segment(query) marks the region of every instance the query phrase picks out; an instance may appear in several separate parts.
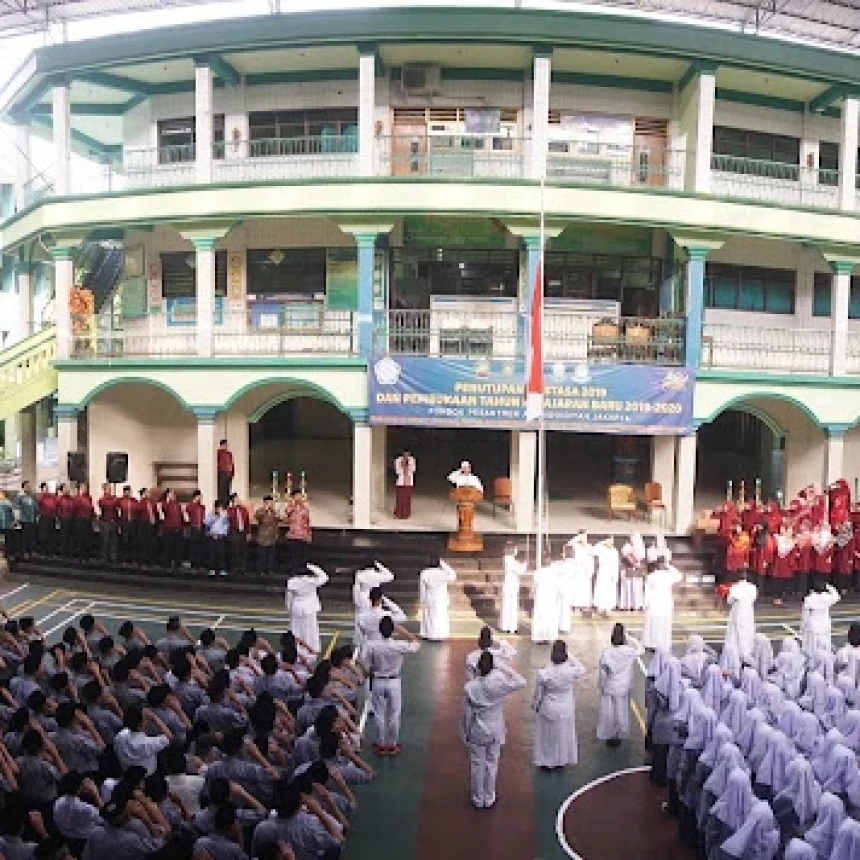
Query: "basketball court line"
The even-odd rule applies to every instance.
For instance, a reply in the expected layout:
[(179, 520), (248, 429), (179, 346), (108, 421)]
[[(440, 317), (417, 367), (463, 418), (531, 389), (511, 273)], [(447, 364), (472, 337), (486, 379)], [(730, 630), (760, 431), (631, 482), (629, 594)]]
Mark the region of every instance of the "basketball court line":
[(0, 600), (4, 600), (13, 596), (30, 587), (30, 583), (25, 583), (19, 586), (12, 590), (0, 594)]
[(579, 788), (561, 804), (556, 817), (556, 833), (559, 844), (567, 856), (573, 860), (588, 860), (573, 850), (566, 840), (563, 825), (565, 816), (572, 803), (589, 790), (619, 777), (641, 772), (646, 772), (650, 770), (650, 765), (641, 765), (616, 771), (594, 780)]

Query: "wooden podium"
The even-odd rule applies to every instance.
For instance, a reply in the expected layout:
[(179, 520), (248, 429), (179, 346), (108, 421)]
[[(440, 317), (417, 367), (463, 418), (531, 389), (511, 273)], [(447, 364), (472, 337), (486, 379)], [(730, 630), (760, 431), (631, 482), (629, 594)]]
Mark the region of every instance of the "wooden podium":
[(453, 552), (479, 552), (483, 550), (483, 536), (475, 533), (473, 527), (475, 503), (483, 500), (483, 493), (474, 487), (457, 487), (450, 492), (449, 498), (457, 504), (457, 514), (458, 532), (450, 536), (448, 542), (448, 549)]

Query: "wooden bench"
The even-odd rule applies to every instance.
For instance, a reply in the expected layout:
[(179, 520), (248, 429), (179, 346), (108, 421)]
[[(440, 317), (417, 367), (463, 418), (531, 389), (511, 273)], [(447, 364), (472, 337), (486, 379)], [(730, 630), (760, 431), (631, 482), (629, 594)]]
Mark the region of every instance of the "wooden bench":
[(198, 466), (196, 462), (160, 461), (152, 463), (154, 476), (153, 489), (156, 494), (160, 494), (167, 489), (172, 489), (176, 494), (178, 500), (184, 502), (190, 501), (194, 490), (198, 488)]

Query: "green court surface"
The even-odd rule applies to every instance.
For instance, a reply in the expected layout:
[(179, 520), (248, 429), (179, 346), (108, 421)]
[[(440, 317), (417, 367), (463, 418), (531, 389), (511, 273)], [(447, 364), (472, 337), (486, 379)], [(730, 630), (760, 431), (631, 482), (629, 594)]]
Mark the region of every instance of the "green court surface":
[[(534, 645), (525, 637), (509, 637), (519, 652), (514, 666), (531, 682), (521, 695), (512, 697), (507, 710), (508, 742), (503, 751), (498, 788), (500, 801), (494, 810), (473, 811), (468, 799), (468, 758), (458, 736), (459, 701), (463, 683), (464, 656), (473, 646), (473, 635), (440, 643), (423, 643), (419, 653), (407, 657), (403, 673), (402, 756), (378, 759), (363, 745), (364, 754), (377, 770), (378, 779), (358, 791), (359, 804), (344, 854), (345, 860), (377, 860), (383, 856), (395, 860), (478, 860), (564, 860), (568, 855), (559, 840), (556, 821), (559, 808), (574, 791), (602, 776), (644, 763), (642, 707), (644, 672), (635, 671), (630, 741), (618, 749), (609, 750), (595, 738), (598, 703), (596, 669), (601, 650), (607, 645), (613, 622), (622, 621), (635, 636), (641, 631), (641, 615), (618, 612), (610, 619), (576, 619), (568, 645), (589, 670), (577, 692), (577, 725), (580, 764), (562, 773), (543, 773), (531, 765), (534, 718), (531, 703), (534, 675), (548, 660), (549, 646)], [(264, 636), (276, 638), (286, 627), (285, 612), (275, 604), (234, 607), (208, 604), (204, 596), (190, 602), (136, 593), (133, 598), (70, 588), (57, 589), (11, 581), (1, 584), (0, 603), (11, 616), (32, 615), (50, 640), (58, 639), (65, 628), (90, 611), (112, 631), (127, 617), (139, 623), (150, 637), (160, 636), (169, 615), (179, 615), (192, 634), (210, 626), (230, 640), (252, 625)], [(678, 616), (675, 627), (676, 650), (681, 653), (683, 639), (696, 632), (715, 645), (722, 642), (725, 627), (723, 612), (715, 612), (708, 617)], [(799, 606), (776, 610), (763, 603), (757, 626), (776, 643), (799, 628)], [(345, 615), (332, 617), (322, 614), (323, 649), (351, 638), (352, 618)], [(855, 614), (855, 606), (838, 604), (833, 613), (835, 642), (840, 643)], [(590, 857), (584, 860), (610, 860), (614, 858)]]

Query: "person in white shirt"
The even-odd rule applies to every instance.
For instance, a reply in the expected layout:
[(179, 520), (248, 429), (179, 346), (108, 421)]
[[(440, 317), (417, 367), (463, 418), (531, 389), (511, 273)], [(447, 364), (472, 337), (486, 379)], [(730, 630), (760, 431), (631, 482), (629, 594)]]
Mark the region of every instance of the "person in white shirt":
[(641, 536), (638, 532), (632, 534), (622, 547), (621, 554), (621, 568), (619, 606), (620, 610), (640, 611), (643, 607), (646, 548)]
[(502, 591), (502, 604), (499, 628), (504, 633), (516, 633), (518, 628), (520, 601), (520, 585), (521, 577), (526, 573), (526, 563), (517, 560), (518, 548), (512, 544), (508, 544), (505, 549), (504, 562), (504, 575)]
[[(162, 721), (150, 711), (134, 705), (125, 710), (124, 727), (117, 735), (114, 741), (114, 747), (121, 766), (125, 770), (134, 765), (142, 766), (148, 775), (154, 773), (158, 766), (157, 759), (158, 753), (168, 747), (172, 739), (172, 734)], [(149, 736), (142, 730), (145, 722), (151, 723), (160, 734)]]
[(640, 641), (626, 633), (622, 624), (616, 624), (612, 630), (611, 645), (600, 656), (598, 684), (600, 697), (597, 727), (597, 738), (606, 742), (608, 747), (620, 746), (621, 740), (629, 737), (630, 694), (632, 681), (632, 668), (637, 659), (646, 652)]
[(371, 607), (370, 595), (371, 589), (378, 587), (393, 581), (395, 576), (391, 570), (376, 560), (373, 567), (366, 567), (356, 571), (353, 589), (353, 598), (355, 613), (355, 621), (354, 640), (356, 647), (360, 647), (359, 639), (360, 635), (358, 623), (361, 614)]
[(471, 464), (467, 461), (462, 461), (459, 470), (454, 471), (449, 474), (447, 480), (458, 488), (463, 487), (469, 487), (477, 490), (483, 494), (483, 485), (479, 478), (472, 473)]
[(548, 558), (546, 563), (534, 571), (534, 588), (531, 638), (533, 642), (542, 643), (554, 641), (558, 636), (561, 618), (565, 615), (569, 618), (569, 608), (564, 612), (564, 599), (560, 592), (560, 578), (562, 562), (553, 562)]
[(414, 457), (408, 450), (404, 450), (400, 456), (394, 462), (394, 467), (396, 478), (395, 503), (394, 516), (399, 519), (409, 519), (411, 515), (411, 508), (416, 462)]
[(665, 560), (660, 560), (646, 578), (644, 598), (645, 616), (643, 635), (643, 643), (646, 648), (671, 652), (674, 605), (672, 590), (675, 585), (683, 580), (681, 572), (668, 564)]
[(501, 749), (506, 739), (504, 708), (504, 699), (527, 686), (527, 680), (502, 662), (496, 668), (493, 656), (488, 650), (480, 655), (477, 667), (478, 677), (465, 683), (460, 724), (460, 737), (469, 749), (470, 761), (471, 802), (476, 809), (490, 809), (496, 804), (496, 785)]
[(535, 732), (534, 764), (544, 770), (560, 770), (568, 765), (575, 765), (578, 761), (578, 748), (575, 719), (575, 688), (577, 680), (586, 674), (586, 668), (574, 657), (569, 657), (566, 642), (557, 639), (552, 646), (550, 664), (539, 670), (533, 698), (533, 708), (536, 713)]
[(561, 606), (561, 615), (559, 629), (562, 634), (570, 631), (570, 609), (579, 609), (584, 614), (590, 612), (593, 602), (594, 550), (588, 543), (588, 536), (585, 531), (581, 531), (567, 543), (571, 553), (570, 560), (565, 564), (568, 571), (565, 576), (569, 578), (569, 602), (567, 608)]
[(420, 635), (425, 639), (438, 641), (447, 639), (450, 634), (449, 600), (448, 585), (458, 579), (455, 570), (441, 558), (438, 567), (424, 569), (420, 575), (420, 599), (422, 611), (420, 625)]
[(395, 755), (401, 752), (399, 737), (402, 702), (401, 687), (401, 671), (405, 655), (419, 650), (420, 644), (410, 632), (404, 631), (408, 640), (394, 640), (395, 624), (390, 616), (384, 616), (379, 623), (380, 638), (367, 644), (366, 663), (371, 676), (373, 707), (379, 728), (378, 742), (373, 745), (374, 752), (381, 755)]
[(285, 598), (286, 609), (289, 616), (291, 629), (296, 637), (306, 643), (313, 650), (318, 652), (321, 646), (318, 621), (318, 614), (322, 609), (317, 589), (325, 585), (329, 579), (328, 575), (319, 567), (311, 563), (306, 563), (306, 572), (289, 578), (286, 583)]
[(758, 596), (758, 588), (746, 580), (746, 572), (742, 571), (740, 580), (731, 585), (727, 597), (730, 612), (725, 635), (725, 643), (735, 647), (742, 660), (747, 661), (751, 660), (756, 630), (754, 606)]
[(493, 655), (497, 667), (503, 663), (510, 663), (517, 655), (516, 649), (509, 643), (502, 639), (494, 640), (490, 626), (484, 626), (479, 633), (478, 642), (478, 648), (468, 654), (465, 661), (465, 682), (478, 678), (478, 664), (482, 654), (488, 652)]
[(618, 597), (618, 585), (620, 574), (620, 556), (612, 537), (609, 537), (595, 546), (594, 553), (596, 560), (596, 572), (594, 581), (593, 598), (594, 608), (604, 616), (616, 608)]
[(801, 621), (801, 630), (803, 651), (808, 657), (813, 655), (819, 649), (832, 651), (832, 628), (830, 612), (830, 608), (842, 599), (840, 593), (834, 586), (815, 583), (803, 602)]
[(356, 645), (360, 659), (364, 662), (366, 649), (368, 644), (381, 638), (379, 627), (380, 620), (387, 615), (391, 617), (399, 634), (405, 636), (405, 631), (398, 626), (405, 623), (407, 618), (404, 612), (396, 603), (385, 596), (380, 586), (376, 586), (371, 589), (369, 594), (370, 606), (360, 614), (357, 625), (359, 634)]
[(650, 563), (657, 563), (661, 558), (665, 560), (668, 565), (672, 558), (672, 553), (668, 548), (665, 537), (662, 533), (658, 533), (655, 538), (654, 543), (646, 549), (646, 561)]

